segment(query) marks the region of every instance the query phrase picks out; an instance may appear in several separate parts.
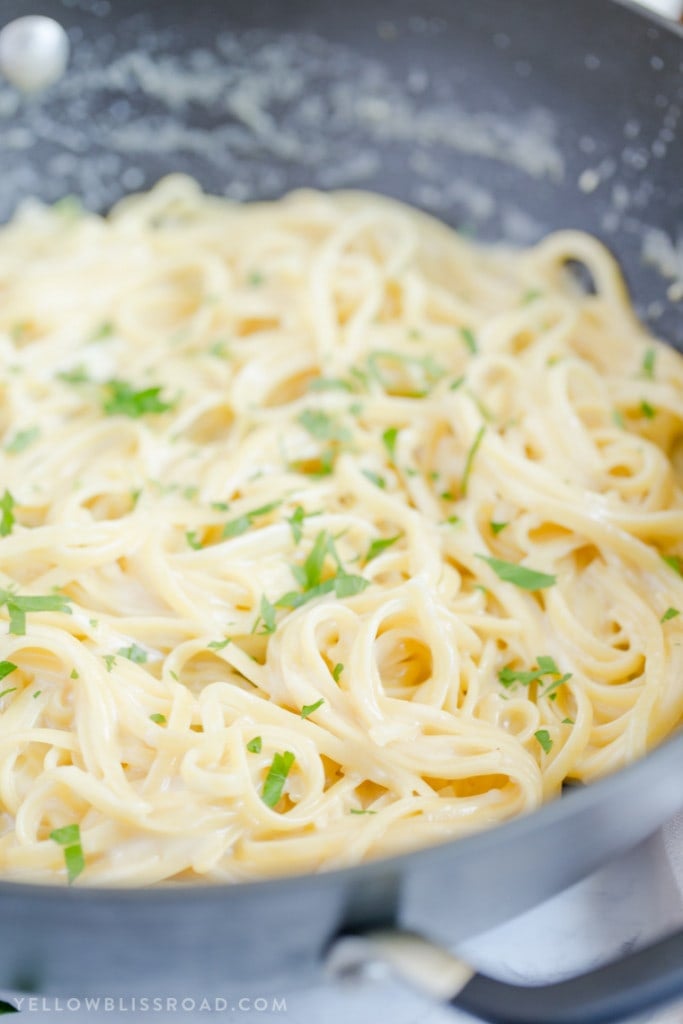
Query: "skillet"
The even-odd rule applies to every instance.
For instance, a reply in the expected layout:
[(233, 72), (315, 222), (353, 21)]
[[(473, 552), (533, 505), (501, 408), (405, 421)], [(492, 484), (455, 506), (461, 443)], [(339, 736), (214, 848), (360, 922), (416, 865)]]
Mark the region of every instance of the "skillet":
[[(26, 99), (0, 83), (0, 221), (10, 216), (21, 197), (31, 193), (51, 202), (74, 192), (92, 209), (105, 210), (124, 193), (148, 187), (170, 170), (192, 173), (206, 189), (238, 199), (274, 197), (296, 186), (370, 188), (412, 203), (479, 237), (527, 244), (553, 228), (574, 227), (597, 233), (620, 258), (640, 314), (653, 331), (683, 351), (681, 228), (683, 221), (683, 33), (627, 4), (599, 0), (367, 0), (253, 0), (247, 5), (239, 0), (40, 0), (29, 12), (54, 17), (69, 31), (73, 54), (68, 74), (40, 96)], [(560, 801), (485, 834), (342, 871), (226, 887), (168, 887), (131, 891), (0, 883), (0, 987), (53, 994), (145, 993), (208, 994), (254, 983), (282, 989), (314, 980), (331, 946), (337, 970), (354, 970), (370, 957), (395, 960), (380, 929), (406, 934), (412, 958), (434, 953), (425, 987), (486, 1020), (519, 1024), (615, 1021), (683, 993), (683, 932), (580, 979), (528, 991), (476, 976), (457, 997), (439, 950), (500, 923), (570, 885), (643, 838), (683, 805), (683, 734), (679, 733), (642, 761), (590, 787), (571, 789)], [(28, 12), (25, 0), (0, 0), (0, 26)]]

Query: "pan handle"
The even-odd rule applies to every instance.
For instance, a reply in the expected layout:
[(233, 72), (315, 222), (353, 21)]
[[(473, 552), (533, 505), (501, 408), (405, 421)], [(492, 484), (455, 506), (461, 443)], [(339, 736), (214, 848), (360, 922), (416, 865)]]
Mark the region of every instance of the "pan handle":
[(552, 984), (527, 987), (507, 983), (474, 973), (453, 955), (417, 935), (406, 932), (374, 932), (359, 936), (339, 936), (328, 954), (328, 967), (336, 976), (345, 977), (363, 975), (390, 974), (410, 983), (427, 995), (490, 1024), (616, 1024), (646, 1011), (651, 1011), (683, 995), (683, 933), (682, 929), (641, 950), (576, 977)]

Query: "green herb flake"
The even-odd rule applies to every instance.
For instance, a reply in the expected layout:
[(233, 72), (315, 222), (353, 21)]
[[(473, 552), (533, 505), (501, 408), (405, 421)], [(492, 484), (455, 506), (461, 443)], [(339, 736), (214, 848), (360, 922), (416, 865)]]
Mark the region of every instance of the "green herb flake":
[(15, 521), (14, 511), (15, 505), (15, 501), (10, 492), (6, 489), (3, 496), (0, 500), (0, 537), (8, 536), (12, 531)]
[(395, 455), (395, 448), (399, 429), (394, 426), (386, 429), (382, 434), (382, 441), (389, 457), (393, 462)]
[(315, 392), (342, 390), (348, 392), (353, 392), (353, 386), (349, 381), (339, 378), (330, 378), (318, 377), (310, 381), (308, 385), (308, 390)]
[(321, 410), (306, 409), (298, 416), (298, 421), (304, 429), (316, 439), (325, 441), (346, 442), (351, 441), (351, 435), (348, 429), (339, 424), (336, 420)]
[(522, 294), (521, 301), (521, 305), (527, 305), (536, 301), (542, 297), (544, 293), (539, 289), (535, 288), (531, 288)]
[(460, 328), (460, 334), (468, 349), (471, 354), (477, 354), (478, 350), (476, 337), (471, 328), (465, 326)]
[(202, 547), (202, 542), (198, 538), (196, 531), (186, 531), (185, 537), (187, 542), (188, 546), (194, 550), (200, 550)]
[(67, 222), (75, 221), (81, 218), (85, 211), (82, 203), (79, 197), (75, 195), (66, 195), (52, 204), (52, 210)]
[(276, 609), (274, 605), (269, 602), (265, 595), (262, 595), (260, 603), (260, 614), (254, 627), (255, 633), (259, 624), (263, 623), (262, 628), (258, 631), (260, 635), (268, 635), (274, 633), (276, 629)]
[(344, 669), (344, 665), (341, 663), (337, 663), (334, 667), (332, 671), (332, 676), (335, 683), (339, 682), (341, 675)]
[(362, 472), (367, 479), (376, 486), (381, 489), (386, 489), (386, 480), (380, 475), (368, 469), (363, 469)]
[(317, 710), (324, 704), (324, 699), (320, 698), (318, 701), (310, 705), (304, 705), (301, 710), (300, 714), (302, 719), (306, 719)]
[(148, 659), (148, 655), (145, 649), (135, 643), (133, 643), (127, 647), (122, 647), (116, 652), (118, 656), (125, 658), (136, 664), (144, 664)]
[(492, 532), (496, 536), (502, 532), (509, 524), (508, 522), (504, 521), (490, 521), (489, 525)]
[(265, 278), (264, 274), (259, 270), (251, 270), (247, 276), (247, 284), (251, 287), (258, 287), (264, 284)]
[(289, 751), (275, 754), (264, 784), (262, 795), (262, 800), (268, 807), (273, 808), (277, 805), (281, 798), (286, 780), (295, 761), (295, 754)]
[(295, 544), (297, 544), (301, 541), (303, 534), (303, 524), (306, 514), (302, 506), (298, 505), (291, 517), (287, 517)]
[(108, 672), (111, 672), (116, 661), (116, 657), (112, 654), (106, 654), (103, 658)]
[(552, 750), (553, 742), (548, 731), (544, 729), (535, 732), (534, 736), (546, 754), (547, 754)]
[(652, 380), (654, 379), (656, 358), (656, 350), (651, 347), (645, 353), (642, 363), (642, 375), (645, 379)]
[(80, 827), (77, 823), (53, 830), (50, 834), (50, 838), (59, 845), (63, 847), (65, 863), (69, 885), (72, 884), (85, 868), (85, 862), (81, 842)]
[[(673, 607), (669, 607), (663, 615), (660, 621), (662, 624), (672, 620), (680, 615), (680, 610)], [(2, 678), (1, 674), (0, 678)]]
[(72, 668), (69, 679), (75, 680), (80, 678), (79, 674), (76, 668)]
[(370, 809), (355, 808), (351, 808), (349, 813), (355, 815), (373, 815), (377, 813), (377, 811)]
[(137, 418), (150, 414), (160, 414), (171, 410), (175, 403), (166, 401), (161, 398), (162, 386), (155, 386), (137, 390), (130, 384), (124, 381), (114, 379), (105, 384), (104, 389), (103, 410), (108, 415), (119, 415), (131, 418)]
[(365, 556), (366, 563), (371, 561), (402, 538), (404, 534), (400, 533), (390, 538), (383, 538), (372, 541)]
[(219, 641), (214, 641), (210, 642), (207, 646), (210, 650), (218, 651), (222, 650), (229, 645), (232, 641), (232, 637), (227, 637)]
[(5, 451), (9, 454), (19, 454), (23, 452), (38, 439), (40, 435), (40, 431), (38, 427), (31, 427), (16, 433), (10, 442), (5, 445)]
[(653, 419), (656, 415), (656, 411), (650, 403), (643, 399), (640, 404), (640, 411), (642, 415), (649, 419)]
[(467, 491), (470, 477), (475, 457), (484, 437), (486, 427), (482, 424), (470, 448), (466, 458), (465, 467), (461, 484), (461, 492), (463, 497), (467, 496)]
[(575, 724), (575, 720), (569, 717), (567, 717), (563, 719), (561, 724), (565, 725), (569, 725), (573, 726)]
[(4, 679), (13, 672), (17, 670), (17, 665), (9, 661), (0, 661), (0, 681)]
[(25, 635), (26, 629), (26, 613), (38, 611), (53, 611), (71, 614), (70, 599), (62, 595), (30, 596), (32, 595), (21, 596), (9, 591), (0, 590), (0, 607), (6, 604), (9, 614), (9, 632), (14, 635)]
[(110, 321), (103, 321), (95, 328), (89, 340), (90, 343), (94, 343), (106, 340), (112, 336), (114, 332), (114, 324)]
[(149, 716), (150, 720), (156, 724), (161, 725), (165, 725), (167, 722), (166, 716), (160, 713), (154, 713)]
[(671, 555), (673, 556), (666, 555), (662, 555), (661, 558), (670, 568), (680, 576), (683, 577), (683, 561), (679, 556)]
[(58, 372), (56, 376), (60, 380), (66, 383), (75, 385), (89, 382), (90, 378), (84, 366), (79, 365), (67, 370)]
[(449, 390), (454, 391), (460, 389), (465, 382), (465, 377), (464, 375), (455, 379), (449, 386)]
[(543, 676), (552, 675), (559, 677), (545, 692), (555, 689), (571, 678), (571, 673), (562, 676), (557, 664), (551, 656), (538, 656), (537, 661), (537, 667), (530, 671), (522, 671), (514, 670), (507, 666), (498, 673), (498, 679), (507, 689), (517, 684), (528, 686), (535, 682), (542, 681)]
[(626, 427), (624, 416), (620, 409), (614, 409), (612, 412), (612, 421), (619, 429), (624, 430)]
[(0, 691), (0, 699), (9, 694), (13, 692), (16, 692), (17, 688), (18, 687), (11, 687)]
[(243, 514), (225, 524), (221, 535), (223, 539), (232, 538), (242, 535), (250, 529), (255, 519), (263, 517), (276, 509), (282, 504), (282, 500), (277, 500)]
[(249, 741), (246, 745), (247, 750), (252, 753), (260, 753), (262, 749), (262, 736), (256, 736)]
[(487, 563), (501, 580), (511, 583), (524, 590), (535, 591), (547, 588), (556, 584), (557, 580), (556, 576), (543, 573), (539, 571), (480, 554), (475, 555)]

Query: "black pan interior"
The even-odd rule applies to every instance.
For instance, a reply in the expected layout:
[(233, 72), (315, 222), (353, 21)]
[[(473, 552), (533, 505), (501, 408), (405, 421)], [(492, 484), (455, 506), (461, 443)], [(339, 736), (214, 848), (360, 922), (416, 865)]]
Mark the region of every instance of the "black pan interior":
[[(195, 175), (206, 189), (240, 199), (274, 197), (296, 186), (369, 188), (409, 201), (482, 238), (528, 243), (555, 227), (578, 227), (598, 234), (620, 256), (642, 317), (663, 337), (683, 346), (683, 318), (677, 314), (683, 276), (683, 149), (679, 127), (683, 98), (680, 40), (673, 33), (631, 9), (602, 0), (443, 0), (339, 3), (335, 0), (255, 0), (138, 2), (134, 0), (44, 0), (30, 10), (55, 16), (69, 30), (73, 51), (70, 75), (41, 98), (23, 101), (7, 86), (0, 85), (0, 220), (7, 218), (23, 195), (34, 194), (50, 201), (75, 192), (93, 209), (104, 210), (124, 193), (147, 187), (174, 169)], [(27, 12), (26, 0), (0, 0), (0, 24)]]

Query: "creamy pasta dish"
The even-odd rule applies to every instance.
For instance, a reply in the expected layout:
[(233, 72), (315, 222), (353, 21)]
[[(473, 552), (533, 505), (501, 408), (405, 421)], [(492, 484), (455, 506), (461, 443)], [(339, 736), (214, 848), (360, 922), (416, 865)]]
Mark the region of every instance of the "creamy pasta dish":
[(597, 240), (575, 231), (556, 233), (525, 252), (482, 247), (411, 208), (369, 194), (298, 192), (276, 202), (240, 205), (204, 195), (192, 180), (173, 176), (100, 218), (67, 199), (51, 207), (27, 201), (0, 236), (0, 875), (15, 880), (93, 885), (242, 880), (334, 868), (464, 835), (532, 810), (558, 795), (566, 779), (589, 782), (639, 757), (674, 730), (683, 714), (683, 357), (650, 336), (635, 317), (615, 262)]

